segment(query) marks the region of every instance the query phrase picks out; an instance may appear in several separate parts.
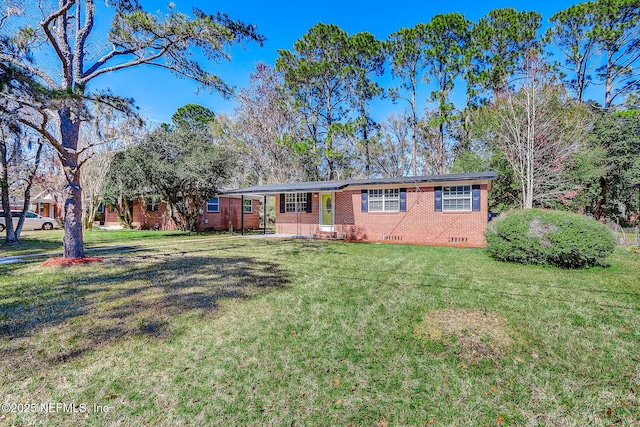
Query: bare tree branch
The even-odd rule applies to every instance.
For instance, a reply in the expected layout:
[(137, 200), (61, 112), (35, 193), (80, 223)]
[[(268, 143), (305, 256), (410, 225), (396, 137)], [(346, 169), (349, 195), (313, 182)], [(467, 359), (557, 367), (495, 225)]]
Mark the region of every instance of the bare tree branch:
[[(71, 9), (76, 0), (60, 0), (61, 7), (56, 11), (52, 13), (42, 21), (41, 25), (49, 42), (55, 51), (62, 64), (63, 77), (67, 87), (72, 81), (72, 73), (69, 61), (71, 55), (66, 34), (66, 14)], [(57, 34), (55, 36), (51, 31), (50, 24), (56, 20), (60, 20), (60, 25), (55, 30)]]

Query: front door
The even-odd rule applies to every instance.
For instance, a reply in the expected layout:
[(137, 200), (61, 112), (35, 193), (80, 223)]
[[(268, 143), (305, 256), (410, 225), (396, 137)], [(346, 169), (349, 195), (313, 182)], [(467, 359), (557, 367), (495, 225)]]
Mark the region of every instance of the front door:
[(334, 214), (335, 210), (334, 201), (334, 193), (322, 193), (320, 197), (321, 198), (320, 221), (320, 231), (334, 231)]

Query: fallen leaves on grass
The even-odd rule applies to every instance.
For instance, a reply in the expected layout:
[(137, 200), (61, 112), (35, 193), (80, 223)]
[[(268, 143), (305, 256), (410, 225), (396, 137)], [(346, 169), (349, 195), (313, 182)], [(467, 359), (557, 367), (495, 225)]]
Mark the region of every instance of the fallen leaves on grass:
[(62, 267), (88, 264), (97, 262), (101, 262), (105, 259), (101, 257), (92, 257), (72, 258), (54, 257), (48, 259), (41, 263), (41, 266), (47, 266)]
[(448, 308), (450, 309), (435, 310), (427, 313), (420, 324), (415, 328), (414, 335), (419, 338), (435, 341), (442, 341), (449, 345), (458, 344), (460, 349), (458, 354), (470, 362), (475, 362), (481, 359), (489, 359), (494, 360), (502, 356), (504, 350), (513, 343), (504, 326), (504, 318), (490, 313), (475, 310)]

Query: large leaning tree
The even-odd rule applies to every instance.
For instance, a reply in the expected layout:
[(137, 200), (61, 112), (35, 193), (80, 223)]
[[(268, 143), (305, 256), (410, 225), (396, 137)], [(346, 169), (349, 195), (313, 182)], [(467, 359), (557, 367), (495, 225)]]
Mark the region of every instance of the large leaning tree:
[[(230, 59), (229, 52), (230, 47), (247, 41), (262, 44), (264, 37), (258, 34), (254, 26), (237, 21), (222, 13), (211, 15), (194, 8), (191, 15), (180, 13), (171, 7), (166, 15), (161, 16), (145, 11), (137, 0), (67, 0), (34, 2), (28, 15), (14, 13), (28, 2), (0, 2), (11, 13), (1, 12), (5, 20), (3, 28), (11, 28), (11, 32), (0, 45), (0, 62), (6, 66), (15, 67), (32, 75), (39, 91), (48, 95), (46, 102), (36, 102), (15, 98), (1, 104), (0, 111), (20, 109), (18, 121), (38, 132), (58, 153), (66, 181), (63, 192), (64, 236), (64, 256), (68, 258), (84, 257), (80, 175), (87, 148), (78, 144), (83, 121), (89, 118), (92, 104), (99, 103), (127, 112), (131, 104), (129, 100), (91, 86), (95, 79), (106, 74), (144, 65), (155, 66), (196, 81), (204, 87), (229, 97), (233, 90), (219, 77), (205, 69), (191, 57), (195, 50), (214, 63)], [(96, 29), (98, 20), (111, 18), (111, 28), (104, 40)], [(38, 22), (30, 18), (38, 7), (42, 19)]]

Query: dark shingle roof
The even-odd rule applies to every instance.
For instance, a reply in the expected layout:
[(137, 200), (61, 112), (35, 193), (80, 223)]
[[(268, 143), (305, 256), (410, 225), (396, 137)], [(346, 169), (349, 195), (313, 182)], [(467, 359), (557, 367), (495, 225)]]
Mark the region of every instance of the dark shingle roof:
[(325, 181), (273, 184), (230, 190), (221, 191), (220, 195), (247, 194), (273, 194), (290, 192), (305, 192), (334, 191), (341, 190), (349, 186), (390, 185), (412, 185), (426, 183), (449, 182), (486, 180), (496, 180), (497, 174), (493, 172), (480, 172), (478, 173), (448, 174), (442, 175), (431, 175), (408, 177), (381, 178)]

